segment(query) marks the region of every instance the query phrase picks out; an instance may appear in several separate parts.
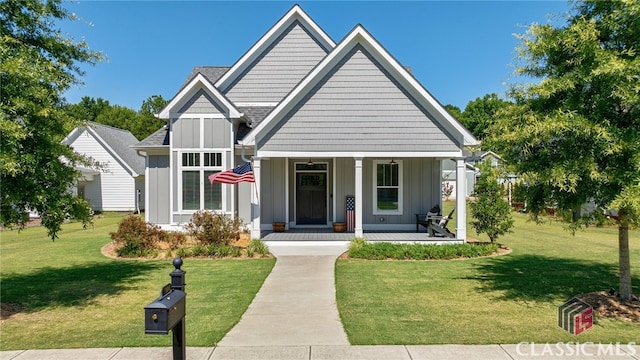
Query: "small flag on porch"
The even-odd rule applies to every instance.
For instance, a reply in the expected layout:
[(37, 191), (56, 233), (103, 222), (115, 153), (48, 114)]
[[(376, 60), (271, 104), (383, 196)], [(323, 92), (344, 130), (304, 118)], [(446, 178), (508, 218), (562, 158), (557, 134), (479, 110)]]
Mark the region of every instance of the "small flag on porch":
[(346, 222), (347, 232), (353, 232), (355, 228), (355, 197), (351, 196), (347, 196), (346, 199)]
[(211, 184), (215, 182), (226, 184), (236, 184), (242, 182), (255, 182), (254, 176), (250, 162), (247, 162), (232, 169), (212, 174), (208, 178)]

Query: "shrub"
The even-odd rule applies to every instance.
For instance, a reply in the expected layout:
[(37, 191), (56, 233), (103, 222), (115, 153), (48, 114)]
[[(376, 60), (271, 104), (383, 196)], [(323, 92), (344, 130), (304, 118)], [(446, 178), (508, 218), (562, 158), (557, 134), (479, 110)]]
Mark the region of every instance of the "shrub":
[(354, 237), (351, 241), (349, 247), (349, 251), (354, 250), (358, 250), (362, 248), (366, 243), (366, 239), (361, 237)]
[(191, 221), (186, 227), (188, 232), (198, 241), (205, 245), (214, 244), (227, 245), (239, 237), (243, 223), (238, 217), (231, 218), (225, 214), (218, 213), (201, 210), (193, 214)]
[(166, 236), (166, 240), (165, 240), (169, 246), (170, 250), (176, 250), (186, 242), (186, 238), (185, 234), (178, 232), (168, 232)]
[(255, 252), (261, 256), (267, 256), (269, 253), (269, 249), (268, 247), (262, 240), (258, 239), (252, 239), (248, 245), (246, 249), (247, 253), (247, 257), (248, 256), (252, 258)]
[(154, 249), (157, 242), (164, 240), (167, 236), (167, 233), (155, 225), (146, 222), (140, 217), (136, 215), (132, 215), (123, 219), (120, 223), (116, 232), (111, 232), (110, 237), (118, 247), (117, 251), (120, 256), (131, 257), (148, 255)]
[(189, 256), (189, 252), (188, 249), (183, 248), (179, 248), (176, 252), (176, 256), (181, 258), (185, 258)]
[(204, 246), (200, 244), (195, 244), (191, 249), (191, 255), (196, 257), (199, 256), (206, 255), (207, 251), (207, 248)]
[[(352, 241), (352, 245), (349, 250), (349, 257), (354, 258), (373, 260), (395, 259), (396, 260), (441, 260), (461, 258), (471, 258), (491, 255), (498, 251), (498, 245), (494, 244), (475, 244), (471, 243), (461, 244), (440, 245), (430, 244), (399, 244), (386, 242), (372, 243), (366, 243), (359, 240), (357, 241)], [(358, 245), (353, 246), (354, 243)]]
[(481, 164), (481, 174), (474, 188), (474, 193), (476, 197), (475, 201), (470, 203), (471, 214), (474, 220), (471, 223), (475, 230), (479, 234), (486, 233), (492, 243), (500, 236), (508, 232), (511, 232), (514, 222), (512, 218), (508, 202), (504, 200), (503, 195), (504, 189), (502, 185), (498, 183), (498, 172), (488, 164)]

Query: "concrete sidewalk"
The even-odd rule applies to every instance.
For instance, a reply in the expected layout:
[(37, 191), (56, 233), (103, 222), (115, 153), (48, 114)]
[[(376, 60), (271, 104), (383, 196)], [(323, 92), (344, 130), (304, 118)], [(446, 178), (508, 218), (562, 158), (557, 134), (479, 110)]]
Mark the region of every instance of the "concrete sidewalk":
[[(334, 359), (349, 360), (418, 360), (429, 359), (456, 360), (461, 359), (500, 360), (541, 359), (545, 360), (560, 359), (589, 359), (612, 360), (617, 359), (640, 360), (640, 346), (636, 345), (631, 347), (624, 345), (600, 348), (595, 344), (586, 343), (574, 348), (573, 356), (565, 349), (562, 355), (555, 344), (468, 345), (437, 345), (349, 346), (269, 346), (215, 347), (203, 348), (191, 347), (187, 348), (187, 359), (192, 360), (326, 360)], [(145, 360), (149, 359), (172, 360), (172, 348), (98, 348), (93, 349), (30, 350), (22, 351), (0, 351), (0, 359), (7, 360), (65, 360), (69, 359), (80, 360)]]

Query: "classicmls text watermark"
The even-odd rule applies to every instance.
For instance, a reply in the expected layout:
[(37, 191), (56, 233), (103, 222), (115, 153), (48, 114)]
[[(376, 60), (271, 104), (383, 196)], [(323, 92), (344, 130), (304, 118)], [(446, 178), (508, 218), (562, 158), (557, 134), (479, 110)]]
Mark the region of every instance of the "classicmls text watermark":
[(589, 329), (593, 326), (593, 308), (588, 304), (575, 297), (561, 305), (558, 309), (558, 326), (570, 333), (574, 335), (578, 335)]
[(568, 342), (566, 343), (561, 342), (555, 343), (538, 343), (521, 342), (516, 345), (516, 352), (518, 356), (527, 357), (577, 357), (577, 358), (613, 356), (627, 357), (636, 355), (637, 352), (634, 341), (626, 344), (616, 343), (610, 343), (606, 344), (589, 342), (579, 343)]

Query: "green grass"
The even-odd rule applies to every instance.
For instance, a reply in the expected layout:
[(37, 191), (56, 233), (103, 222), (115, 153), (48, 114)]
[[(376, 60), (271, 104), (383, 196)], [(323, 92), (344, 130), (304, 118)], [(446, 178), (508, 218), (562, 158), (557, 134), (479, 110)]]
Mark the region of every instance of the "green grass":
[[(6, 319), (0, 320), (1, 331), (0, 350), (20, 349), (141, 346), (171, 346), (171, 336), (144, 335), (144, 307), (157, 297), (162, 286), (170, 281), (169, 273), (174, 269), (170, 260), (115, 260), (104, 257), (100, 252), (101, 247), (110, 241), (109, 232), (114, 231), (122, 216), (107, 213), (103, 218), (97, 220), (93, 228), (83, 230), (81, 225), (73, 223), (64, 226), (59, 238), (53, 243), (47, 236), (44, 228), (31, 228), (21, 231), (5, 231), (0, 233), (0, 247), (1, 301), (17, 307), (19, 311)], [(237, 260), (196, 260), (186, 259), (182, 268), (186, 273), (187, 310), (186, 327), (188, 346), (213, 346), (236, 324), (252, 300), (275, 263), (275, 259)]]
[[(337, 303), (345, 329), (352, 344), (474, 344), (536, 342), (640, 342), (640, 324), (598, 317), (593, 328), (576, 337), (558, 328), (556, 317), (558, 306), (576, 294), (618, 288), (617, 261), (617, 228), (591, 228), (572, 235), (563, 229), (563, 224), (556, 222), (539, 225), (528, 221), (528, 216), (515, 213), (515, 231), (498, 240), (514, 250), (511, 254), (488, 258), (458, 261), (372, 261), (347, 259), (336, 262)], [(630, 233), (632, 270), (634, 293), (640, 293), (640, 232), (636, 230)], [(468, 226), (469, 235), (476, 235), (472, 228)]]

